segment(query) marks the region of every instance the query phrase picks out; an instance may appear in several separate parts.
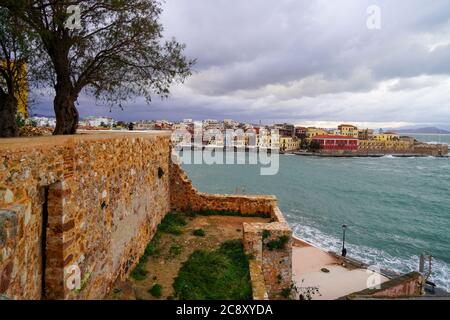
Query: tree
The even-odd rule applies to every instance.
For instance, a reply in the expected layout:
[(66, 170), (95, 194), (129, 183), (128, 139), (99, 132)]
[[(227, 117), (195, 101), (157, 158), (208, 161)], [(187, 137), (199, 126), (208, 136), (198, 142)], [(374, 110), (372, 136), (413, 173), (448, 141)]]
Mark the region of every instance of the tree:
[(17, 20), (10, 16), (7, 10), (0, 8), (0, 137), (12, 137), (17, 136), (19, 132), (16, 118), (17, 114), (18, 100), (23, 98), (23, 95), (18, 94), (20, 90), (23, 90), (23, 86), (26, 82), (26, 63), (29, 51), (27, 45), (27, 35), (22, 28), (22, 26)]
[[(42, 61), (49, 60), (51, 64), (41, 63), (41, 69), (35, 72), (41, 76), (40, 80), (52, 84), (55, 90), (54, 107), (57, 122), (54, 134), (75, 134), (79, 118), (76, 102), (81, 93), (90, 94), (96, 99), (107, 103), (112, 106), (117, 105), (122, 108), (122, 103), (138, 96), (144, 96), (149, 103), (153, 94), (164, 98), (168, 96), (170, 87), (174, 81), (182, 81), (191, 74), (190, 69), (194, 62), (183, 55), (184, 46), (175, 40), (163, 41), (163, 28), (159, 21), (161, 6), (159, 2), (154, 0), (19, 0), (2, 0), (1, 6), (8, 8), (13, 15), (26, 23), (40, 37), (40, 47), (46, 56), (42, 55)], [(52, 72), (46, 72), (50, 65)]]
[(319, 150), (320, 150), (320, 142), (317, 140), (312, 140), (309, 145), (309, 150), (313, 152), (315, 152)]

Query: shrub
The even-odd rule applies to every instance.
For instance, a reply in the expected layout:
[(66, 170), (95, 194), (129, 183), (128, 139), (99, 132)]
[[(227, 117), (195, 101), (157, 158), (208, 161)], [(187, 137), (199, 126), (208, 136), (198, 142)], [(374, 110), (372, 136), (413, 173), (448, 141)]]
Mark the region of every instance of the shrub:
[(130, 274), (130, 275), (134, 280), (141, 281), (145, 279), (148, 273), (145, 269), (146, 261), (147, 263), (148, 257), (145, 255), (140, 258), (139, 262), (135, 268), (134, 268)]
[(278, 274), (277, 277), (278, 282), (280, 285), (283, 279), (283, 276), (280, 274)]
[(158, 257), (160, 254), (159, 243), (161, 236), (161, 235), (158, 231), (153, 238), (149, 243), (146, 248), (144, 252), (144, 254), (140, 259), (138, 265), (134, 268), (130, 274), (130, 275), (134, 280), (141, 281), (145, 279), (146, 279), (148, 273), (145, 269), (146, 264), (148, 260), (148, 257), (153, 256)]
[(158, 284), (156, 284), (148, 291), (153, 297), (157, 298), (161, 298), (162, 294), (162, 286)]
[(161, 233), (159, 232), (157, 232), (154, 236), (153, 238), (148, 244), (143, 254), (149, 257), (150, 256), (159, 256), (160, 254), (160, 250), (159, 246), (161, 237)]
[(193, 235), (199, 237), (205, 237), (205, 235), (206, 235), (204, 230), (202, 229), (197, 229), (193, 231)]
[(166, 215), (166, 216), (158, 227), (158, 230), (164, 233), (179, 235), (182, 233), (181, 227), (186, 225), (187, 223), (185, 219), (182, 215), (174, 213), (170, 213)]
[(292, 289), (291, 287), (287, 288), (282, 289), (281, 294), (282, 297), (286, 299), (289, 299), (291, 297)]
[(182, 247), (178, 245), (172, 245), (169, 250), (169, 253), (171, 257), (175, 257), (182, 253)]
[(271, 232), (268, 230), (263, 230), (262, 236), (263, 240), (264, 240), (270, 237), (271, 236)]
[(279, 249), (284, 249), (287, 243), (289, 242), (290, 238), (287, 236), (282, 236), (275, 240), (269, 241), (266, 245), (270, 251), (272, 251), (276, 249), (281, 250)]
[(19, 113), (17, 113), (16, 116), (16, 123), (19, 129), (20, 128), (21, 128), (25, 126), (26, 125), (26, 121), (24, 117)]
[(250, 281), (248, 262), (248, 258), (245, 254), (241, 240), (235, 240), (223, 243), (219, 249), (212, 251), (199, 250), (194, 252), (182, 266), (173, 285), (176, 297), (182, 300), (250, 300), (252, 297), (252, 291)]

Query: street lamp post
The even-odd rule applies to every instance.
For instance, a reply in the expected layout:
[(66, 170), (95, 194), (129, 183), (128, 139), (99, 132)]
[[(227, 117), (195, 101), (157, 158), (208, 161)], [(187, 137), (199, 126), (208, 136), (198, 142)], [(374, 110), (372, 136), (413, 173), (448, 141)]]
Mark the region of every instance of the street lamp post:
[(346, 257), (347, 253), (347, 248), (346, 250), (345, 245), (346, 233), (347, 225), (343, 225), (342, 227), (343, 231), (343, 240), (342, 253), (342, 257)]

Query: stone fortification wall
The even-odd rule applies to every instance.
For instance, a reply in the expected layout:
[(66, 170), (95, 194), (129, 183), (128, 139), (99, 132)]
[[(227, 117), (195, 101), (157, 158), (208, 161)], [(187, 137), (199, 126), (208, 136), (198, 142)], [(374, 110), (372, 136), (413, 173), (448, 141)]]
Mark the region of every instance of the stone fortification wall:
[[(107, 133), (62, 137), (54, 137), (7, 139), (0, 140), (0, 293), (14, 299), (102, 299), (117, 278), (125, 276), (137, 262), (148, 242), (152, 237), (159, 222), (170, 209), (169, 180), (170, 135), (163, 133)], [(73, 290), (70, 284), (79, 272), (81, 279), (81, 288)]]

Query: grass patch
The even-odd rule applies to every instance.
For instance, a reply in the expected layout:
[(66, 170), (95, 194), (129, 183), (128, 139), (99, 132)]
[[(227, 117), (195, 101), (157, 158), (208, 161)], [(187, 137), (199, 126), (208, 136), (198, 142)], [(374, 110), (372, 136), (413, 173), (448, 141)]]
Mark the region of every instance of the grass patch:
[(148, 261), (148, 256), (145, 255), (141, 257), (138, 264), (137, 265), (132, 271), (130, 275), (134, 280), (139, 281), (146, 279), (148, 273), (145, 269), (146, 262)]
[(161, 250), (159, 247), (161, 237), (161, 233), (159, 232), (157, 232), (151, 241), (147, 246), (144, 252), (144, 255), (148, 257), (152, 256), (155, 257), (159, 257), (161, 254)]
[(145, 268), (149, 257), (153, 256), (154, 257), (159, 257), (161, 254), (161, 250), (159, 247), (161, 236), (160, 232), (157, 232), (153, 238), (149, 243), (145, 249), (144, 254), (140, 259), (138, 265), (131, 271), (130, 275), (134, 280), (139, 281), (146, 279), (148, 273)]
[(150, 243), (147, 246), (144, 252), (144, 254), (140, 259), (138, 265), (131, 271), (130, 275), (134, 280), (141, 281), (146, 279), (148, 273), (145, 269), (149, 256), (158, 257), (161, 255), (161, 251), (159, 247), (160, 240), (161, 236), (159, 232), (157, 232)]
[(119, 298), (121, 293), (122, 293), (122, 290), (119, 288), (114, 288), (112, 292), (112, 296), (114, 299), (118, 299)]
[(290, 238), (287, 236), (282, 236), (275, 240), (269, 241), (266, 245), (270, 251), (272, 251), (276, 249), (280, 250), (285, 248), (286, 244), (289, 242)]
[(271, 236), (271, 232), (268, 230), (263, 230), (262, 237), (263, 240), (265, 240)]
[[(169, 231), (174, 232), (174, 225), (179, 224), (183, 222), (176, 217), (171, 216), (167, 218), (168, 214), (161, 223), (158, 227), (158, 230), (154, 236), (145, 249), (144, 254), (139, 260), (139, 262), (135, 268), (131, 271), (130, 275), (134, 280), (141, 281), (147, 278), (148, 271), (144, 269), (147, 263), (149, 257), (153, 257), (157, 258), (161, 256), (161, 248), (159, 247), (161, 239), (161, 233), (164, 232), (170, 233)], [(173, 221), (178, 221), (176, 223)]]
[(174, 235), (178, 235), (182, 234), (182, 227), (187, 225), (187, 223), (185, 219), (182, 215), (174, 213), (170, 213), (165, 216), (165, 217), (161, 223), (158, 227), (158, 230), (164, 233), (172, 234)]
[(162, 294), (162, 286), (158, 284), (156, 284), (149, 290), (148, 291), (153, 297), (157, 298), (161, 298)]
[(245, 254), (241, 240), (230, 241), (224, 242), (219, 249), (212, 251), (199, 250), (194, 252), (184, 264), (181, 268), (173, 285), (176, 297), (182, 300), (252, 300), (252, 292), (249, 273), (248, 258)]
[(206, 234), (204, 230), (202, 229), (197, 229), (193, 231), (193, 235), (199, 237), (205, 237)]
[[(138, 264), (132, 271), (130, 275), (134, 280), (141, 281), (147, 278), (148, 273), (146, 269), (146, 264), (149, 257), (161, 257), (161, 250), (159, 246), (161, 238), (161, 233), (166, 233), (170, 234), (179, 235), (182, 233), (181, 227), (185, 226), (187, 223), (185, 219), (182, 215), (173, 213), (167, 214), (158, 227), (158, 230), (153, 238), (149, 243), (146, 248), (143, 255), (140, 259)], [(181, 253), (181, 248), (173, 248), (174, 246), (170, 249), (170, 255), (175, 256)]]
[(280, 294), (283, 298), (288, 299), (291, 297), (292, 289), (293, 288), (286, 288), (282, 289), (282, 290)]
[(169, 254), (171, 257), (175, 257), (181, 254), (182, 250), (182, 247), (178, 245), (174, 244), (176, 245), (172, 245), (169, 250)]

